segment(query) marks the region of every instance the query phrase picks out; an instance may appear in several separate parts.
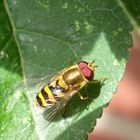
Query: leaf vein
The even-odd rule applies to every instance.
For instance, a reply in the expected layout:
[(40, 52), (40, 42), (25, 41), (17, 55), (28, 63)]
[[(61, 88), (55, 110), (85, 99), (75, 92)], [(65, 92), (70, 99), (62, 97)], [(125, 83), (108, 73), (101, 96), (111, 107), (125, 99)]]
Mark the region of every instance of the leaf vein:
[(51, 35), (48, 35), (36, 32), (28, 31), (23, 30), (19, 29), (16, 31), (25, 33), (30, 34), (36, 36), (42, 36), (40, 37), (50, 38), (54, 40), (58, 41), (64, 44), (68, 45), (71, 50), (76, 58), (78, 59), (78, 55), (74, 49), (72, 47), (71, 43), (63, 40), (59, 38), (55, 37)]

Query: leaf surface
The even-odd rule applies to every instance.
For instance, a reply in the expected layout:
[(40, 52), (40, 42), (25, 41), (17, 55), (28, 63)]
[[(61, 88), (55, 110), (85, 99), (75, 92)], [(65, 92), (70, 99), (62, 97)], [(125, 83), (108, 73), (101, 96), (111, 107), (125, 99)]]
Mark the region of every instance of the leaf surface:
[(128, 15), (129, 13), (132, 19), (132, 23), (136, 22), (135, 23), (139, 26), (140, 26), (140, 1), (138, 0), (131, 1), (127, 0), (121, 0), (122, 4), (123, 7), (127, 9), (126, 10), (128, 13)]
[(131, 1), (127, 0), (121, 0), (120, 3), (121, 7), (122, 7), (129, 18), (134, 28), (134, 32), (133, 33), (137, 34), (138, 38), (140, 35), (140, 1), (138, 0)]
[[(0, 52), (0, 104), (0, 128), (1, 130), (0, 139), (23, 139), (60, 140), (70, 140), (83, 140), (87, 139), (87, 133), (92, 131), (96, 123), (96, 119), (100, 117), (104, 108), (108, 104), (117, 88), (117, 84), (121, 79), (124, 73), (125, 65), (129, 55), (128, 48), (132, 46), (130, 31), (133, 29), (127, 17), (116, 0), (108, 1), (99, 0), (77, 1), (35, 0), (26, 1), (28, 0), (5, 0), (0, 2)], [(65, 118), (59, 113), (49, 126), (45, 128), (45, 120), (38, 114), (32, 105), (33, 96), (29, 94), (20, 92), (13, 92), (12, 85), (22, 78), (22, 74), (25, 78), (36, 76), (45, 76), (51, 73), (59, 71), (65, 67), (75, 63), (80, 60), (84, 60), (89, 62), (95, 59), (95, 64), (99, 66), (95, 71), (95, 79), (99, 79), (103, 77), (108, 77), (103, 86), (99, 83), (90, 85), (81, 91), (82, 95), (90, 97), (87, 101), (80, 100), (78, 96), (74, 96), (66, 108), (68, 111)]]

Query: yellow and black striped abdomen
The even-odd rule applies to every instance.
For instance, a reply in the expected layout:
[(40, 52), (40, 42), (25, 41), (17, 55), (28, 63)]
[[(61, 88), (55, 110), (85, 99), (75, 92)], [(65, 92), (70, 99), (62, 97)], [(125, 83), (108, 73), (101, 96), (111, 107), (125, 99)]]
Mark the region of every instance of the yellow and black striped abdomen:
[(37, 94), (36, 99), (35, 101), (38, 106), (43, 107), (50, 107), (57, 103), (63, 98), (65, 94), (65, 90), (61, 87), (58, 85), (58, 81), (55, 87), (46, 85), (41, 91)]

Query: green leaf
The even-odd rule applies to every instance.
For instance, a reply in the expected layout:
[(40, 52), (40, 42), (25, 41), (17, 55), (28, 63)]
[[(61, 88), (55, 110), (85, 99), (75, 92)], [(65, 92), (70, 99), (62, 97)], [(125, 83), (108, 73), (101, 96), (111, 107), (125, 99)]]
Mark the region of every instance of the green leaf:
[(130, 19), (130, 20), (134, 27), (135, 33), (140, 36), (140, 1), (138, 0), (131, 1), (127, 0), (121, 0), (120, 2), (121, 6), (124, 10), (126, 14), (127, 14)]
[[(87, 139), (87, 133), (92, 131), (96, 123), (96, 119), (101, 116), (103, 109), (108, 104), (117, 88), (117, 84), (121, 79), (124, 73), (125, 65), (129, 55), (128, 49), (132, 46), (130, 31), (133, 29), (127, 17), (116, 0), (105, 0), (107, 1), (99, 0), (86, 1), (75, 0), (71, 1), (43, 0), (12, 0), (5, 0), (0, 2), (0, 85), (0, 135), (0, 139), (12, 140), (17, 139), (31, 139), (64, 140), (70, 139), (75, 140), (82, 140)], [(99, 79), (103, 77), (108, 77), (103, 86), (99, 83), (90, 85), (81, 91), (82, 95), (90, 97), (87, 101), (81, 100), (76, 94), (67, 106), (68, 112), (65, 118), (59, 113), (49, 126), (45, 128), (45, 120), (35, 109), (32, 105), (33, 96), (29, 94), (20, 92), (14, 92), (12, 87), (18, 80), (22, 79), (22, 75), (27, 78), (34, 76), (45, 76), (49, 74), (60, 70), (70, 65), (70, 61), (73, 64), (80, 60), (84, 60), (89, 62), (95, 59), (95, 64), (99, 66), (95, 71), (95, 79)]]
[(125, 5), (127, 9), (136, 21), (139, 25), (140, 23), (140, 1), (138, 0), (131, 1), (127, 0), (121, 0), (124, 5)]

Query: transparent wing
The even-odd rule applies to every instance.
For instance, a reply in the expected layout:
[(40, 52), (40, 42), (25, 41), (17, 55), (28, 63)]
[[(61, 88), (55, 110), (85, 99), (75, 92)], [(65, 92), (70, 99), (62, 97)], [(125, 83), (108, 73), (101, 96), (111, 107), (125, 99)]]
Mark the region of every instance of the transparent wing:
[(43, 115), (44, 115), (44, 119), (49, 122), (51, 122), (57, 113), (61, 110), (62, 110), (63, 106), (64, 108), (65, 106), (69, 101), (71, 98), (70, 96), (68, 99), (65, 99), (61, 100), (58, 104), (54, 105), (50, 108), (45, 111)]
[(43, 117), (46, 121), (46, 122), (41, 129), (42, 129), (48, 126), (52, 121), (58, 112), (64, 108), (70, 100), (75, 94), (79, 89), (75, 89), (77, 90), (72, 91), (67, 98), (65, 98), (61, 100), (56, 104), (52, 106), (51, 107), (46, 109), (43, 113)]
[(31, 77), (26, 79), (26, 78), (23, 80), (19, 81), (13, 86), (14, 90), (14, 91), (19, 90), (21, 90), (27, 92), (34, 93), (38, 91), (46, 84), (57, 74), (55, 73), (51, 73), (53, 74), (50, 74), (45, 77)]

